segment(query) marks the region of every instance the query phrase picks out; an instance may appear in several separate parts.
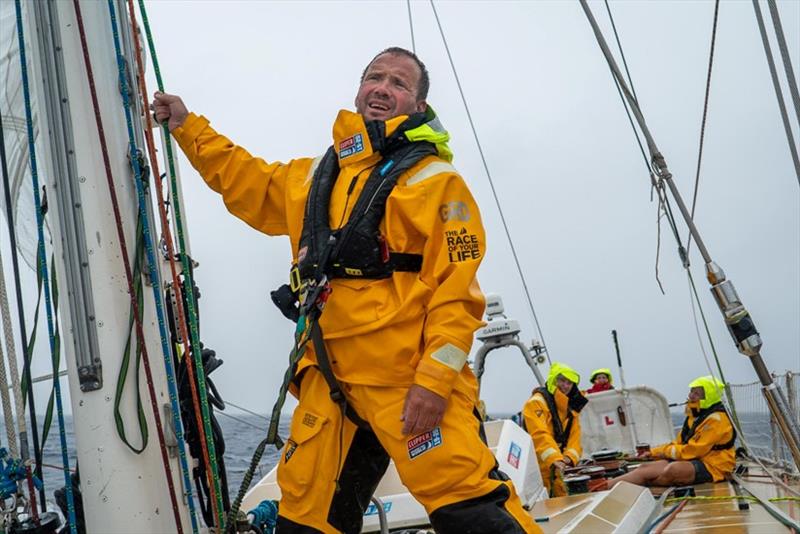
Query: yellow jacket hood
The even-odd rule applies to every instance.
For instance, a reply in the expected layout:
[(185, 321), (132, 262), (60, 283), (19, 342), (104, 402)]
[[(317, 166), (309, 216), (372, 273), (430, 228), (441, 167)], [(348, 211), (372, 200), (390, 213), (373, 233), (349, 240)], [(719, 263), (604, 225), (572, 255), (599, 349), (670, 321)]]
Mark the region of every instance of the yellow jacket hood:
[(578, 386), (580, 379), (580, 375), (573, 369), (565, 364), (558, 362), (554, 362), (551, 366), (546, 384), (548, 392), (554, 395), (556, 388), (556, 379), (560, 374)]
[(592, 371), (589, 379), (592, 384), (596, 376), (600, 374), (605, 374), (608, 378), (609, 384), (613, 384), (613, 378), (611, 372), (609, 368), (602, 368)]
[(700, 400), (699, 405), (702, 410), (722, 401), (721, 395), (725, 387), (724, 383), (709, 375), (697, 378), (689, 384), (689, 388), (702, 387), (706, 398)]

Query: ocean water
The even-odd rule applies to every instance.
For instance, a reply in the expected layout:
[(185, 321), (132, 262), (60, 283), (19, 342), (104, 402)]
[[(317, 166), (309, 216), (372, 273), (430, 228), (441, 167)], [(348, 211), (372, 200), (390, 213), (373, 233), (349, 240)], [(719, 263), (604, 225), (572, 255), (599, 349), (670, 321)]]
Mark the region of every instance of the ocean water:
[[(236, 413), (235, 420), (225, 416), (217, 416), (225, 438), (226, 448), (224, 457), (228, 479), (228, 486), (232, 501), (238, 491), (244, 475), (250, 464), (251, 459), (257, 445), (266, 435), (268, 423), (265, 419), (251, 415)], [(54, 502), (53, 491), (64, 486), (63, 465), (57, 421), (54, 415), (50, 433), (45, 444), (43, 459), (43, 475), (48, 501)], [(254, 483), (258, 481), (276, 465), (278, 460), (278, 451), (270, 445), (265, 451), (254, 478)], [(76, 459), (74, 455), (75, 443), (72, 427), (72, 418), (65, 415), (66, 440), (70, 455), (69, 460), (71, 469), (75, 469)], [(280, 434), (285, 440), (288, 436), (289, 414), (281, 417)], [(7, 441), (4, 425), (0, 424), (0, 442), (4, 447)], [(150, 446), (158, 446), (155, 429), (150, 428)]]

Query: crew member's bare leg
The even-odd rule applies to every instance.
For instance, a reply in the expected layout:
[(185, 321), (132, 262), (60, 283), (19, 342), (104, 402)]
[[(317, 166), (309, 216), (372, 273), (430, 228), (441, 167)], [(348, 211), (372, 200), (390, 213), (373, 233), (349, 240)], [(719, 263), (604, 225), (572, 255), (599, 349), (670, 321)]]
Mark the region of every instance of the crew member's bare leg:
[(608, 481), (609, 489), (621, 481), (625, 481), (642, 486), (662, 486), (666, 487), (674, 485), (682, 485), (694, 483), (695, 475), (695, 470), (693, 464), (687, 461), (679, 461), (669, 462), (665, 460), (660, 460), (653, 462), (644, 464), (632, 471), (626, 474), (615, 478)]

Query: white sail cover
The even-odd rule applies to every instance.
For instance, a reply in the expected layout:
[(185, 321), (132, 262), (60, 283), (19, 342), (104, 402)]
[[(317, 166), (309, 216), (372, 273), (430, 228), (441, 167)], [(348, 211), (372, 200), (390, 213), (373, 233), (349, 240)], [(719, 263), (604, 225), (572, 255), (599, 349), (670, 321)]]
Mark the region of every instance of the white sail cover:
[[(17, 26), (14, 2), (0, 2), (0, 26), (6, 30), (0, 33), (0, 79), (2, 86), (0, 93), (0, 106), (11, 193), (12, 206), (18, 249), (25, 263), (35, 270), (36, 266), (36, 251), (38, 242), (27, 134)], [(45, 141), (40, 134), (36, 89), (33, 80), (38, 77), (32, 61), (36, 45), (30, 25), (25, 25), (26, 53), (32, 105), (38, 176), (40, 187), (48, 182), (44, 162)], [(30, 21), (30, 3), (21, 2), (23, 20)], [(8, 217), (5, 199), (0, 197), (1, 210), (8, 222)], [(50, 231), (45, 226), (45, 241), (50, 242)]]

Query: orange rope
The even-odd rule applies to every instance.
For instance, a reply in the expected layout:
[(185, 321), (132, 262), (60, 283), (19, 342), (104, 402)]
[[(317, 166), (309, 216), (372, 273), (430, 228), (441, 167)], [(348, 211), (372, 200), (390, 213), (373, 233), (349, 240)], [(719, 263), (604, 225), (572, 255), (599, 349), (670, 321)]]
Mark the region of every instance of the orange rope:
[[(186, 363), (193, 404), (204, 462), (206, 467), (206, 474), (211, 494), (211, 499), (214, 518), (217, 522), (218, 512), (216, 494), (216, 486), (213, 479), (200, 407), (200, 401), (194, 378), (195, 374), (189, 343), (189, 336), (186, 316), (183, 306), (182, 287), (178, 276), (171, 233), (162, 191), (160, 186), (154, 188), (156, 191), (160, 218), (168, 255), (173, 287), (176, 295), (177, 316), (184, 347), (183, 355)], [(128, 0), (128, 4), (134, 40), (139, 83), (143, 101), (143, 108), (146, 122), (145, 137), (153, 176), (160, 180), (160, 175), (153, 134), (153, 124), (147, 101), (148, 94), (145, 78), (141, 46), (138, 38), (139, 32), (134, 7), (133, 0)], [(223, 525), (216, 525), (221, 529)], [(199, 346), (194, 350), (200, 350)]]
[(675, 518), (687, 504), (688, 500), (683, 501), (677, 505), (676, 509), (665, 518), (658, 526), (653, 532), (653, 534), (661, 534), (666, 528)]

